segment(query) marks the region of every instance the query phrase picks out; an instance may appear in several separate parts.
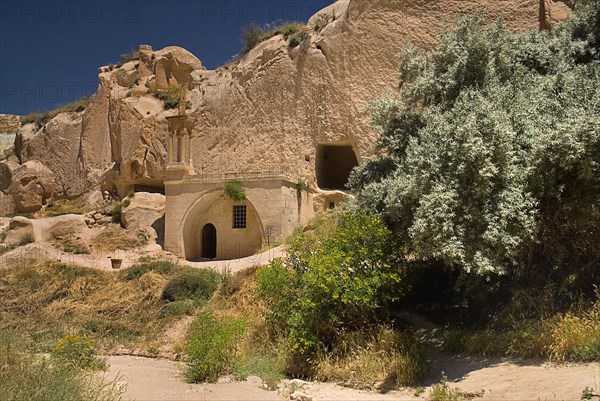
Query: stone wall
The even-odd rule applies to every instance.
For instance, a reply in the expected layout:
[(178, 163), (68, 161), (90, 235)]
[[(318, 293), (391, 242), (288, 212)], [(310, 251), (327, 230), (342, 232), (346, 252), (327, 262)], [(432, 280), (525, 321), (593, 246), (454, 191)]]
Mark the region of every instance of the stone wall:
[[(268, 178), (251, 178), (244, 180), (239, 180), (245, 189), (247, 200), (240, 202), (233, 202), (224, 194), (225, 180), (207, 180), (199, 176), (188, 176), (180, 181), (168, 181), (164, 187), (168, 201), (165, 216), (165, 249), (176, 255), (192, 261), (198, 261), (202, 254), (201, 234), (203, 228), (208, 224), (213, 224), (217, 232), (217, 259), (230, 259), (249, 256), (268, 243), (273, 243), (281, 240), (291, 233), (294, 227), (307, 221), (313, 214), (312, 194), (306, 191), (296, 191), (296, 180), (281, 176)], [(243, 229), (233, 229), (233, 205), (247, 205), (247, 226)]]

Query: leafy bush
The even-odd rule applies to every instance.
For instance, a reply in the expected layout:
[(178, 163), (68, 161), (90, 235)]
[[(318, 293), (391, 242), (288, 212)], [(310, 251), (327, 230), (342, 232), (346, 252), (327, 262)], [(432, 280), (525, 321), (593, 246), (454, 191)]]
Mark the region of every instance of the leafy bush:
[(361, 211), (342, 211), (328, 215), (316, 230), (295, 234), (290, 241), (289, 257), (284, 260), (276, 260), (267, 267), (259, 269), (257, 273), (257, 294), (266, 302), (268, 309), (267, 319), (273, 328), (287, 337), (292, 351), (299, 354), (311, 354), (321, 347), (330, 345), (340, 330), (359, 328), (370, 322), (376, 321), (384, 306), (393, 300), (400, 280), (399, 271), (391, 252), (394, 247), (394, 242), (390, 232), (381, 219)]
[(597, 111), (600, 106), (600, 54), (597, 50), (599, 3), (594, 0), (581, 3), (568, 21), (550, 32), (508, 32), (501, 22), (485, 25), (483, 16), (459, 18), (454, 27), (440, 35), (438, 47), (426, 54), (409, 45), (404, 49), (399, 70), (401, 93), (399, 100), (391, 96), (371, 103), (372, 123), (381, 134), (377, 144), (377, 156), (354, 171), (350, 181), (361, 207), (382, 213), (406, 244), (406, 254), (418, 259), (442, 261), (447, 268), (459, 268), (485, 275), (506, 274), (530, 288), (552, 282), (563, 288), (593, 293), (591, 284), (599, 281), (597, 263), (600, 258), (600, 169), (600, 117)]
[(247, 54), (251, 50), (263, 40), (264, 31), (257, 23), (252, 23), (242, 28), (242, 41), (243, 45), (242, 54)]
[(229, 181), (225, 186), (224, 191), (227, 196), (231, 199), (235, 201), (242, 201), (246, 199), (246, 195), (245, 190), (241, 183), (237, 181)]
[(187, 348), (187, 368), (185, 372), (186, 379), (191, 382), (200, 382), (205, 381), (216, 382), (219, 376), (231, 367), (231, 362), (234, 355), (236, 342), (244, 333), (246, 326), (243, 321), (231, 318), (218, 319), (210, 312), (202, 312), (197, 316), (188, 333), (190, 339)]
[(112, 217), (112, 222), (116, 224), (121, 224), (121, 218), (123, 206), (123, 202), (116, 202), (113, 206), (110, 212), (110, 213)]

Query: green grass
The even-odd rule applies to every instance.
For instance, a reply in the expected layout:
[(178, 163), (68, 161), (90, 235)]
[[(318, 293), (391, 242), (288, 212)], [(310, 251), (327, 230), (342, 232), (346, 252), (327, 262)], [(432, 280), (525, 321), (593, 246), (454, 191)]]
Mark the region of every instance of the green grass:
[(119, 387), (115, 381), (104, 381), (97, 375), (68, 362), (69, 358), (50, 358), (42, 357), (37, 353), (42, 350), (24, 334), (0, 329), (0, 387), (2, 391), (2, 399), (16, 401), (42, 400), (47, 401), (81, 400), (92, 401), (108, 401), (121, 400), (123, 395), (123, 389)]
[(190, 340), (187, 347), (187, 362), (188, 366), (185, 372), (186, 379), (190, 382), (201, 382), (205, 381), (216, 382), (220, 375), (227, 372), (231, 365), (235, 352), (236, 344), (247, 328), (247, 324), (242, 320), (228, 317), (218, 319), (210, 312), (201, 312), (196, 318), (189, 331)]

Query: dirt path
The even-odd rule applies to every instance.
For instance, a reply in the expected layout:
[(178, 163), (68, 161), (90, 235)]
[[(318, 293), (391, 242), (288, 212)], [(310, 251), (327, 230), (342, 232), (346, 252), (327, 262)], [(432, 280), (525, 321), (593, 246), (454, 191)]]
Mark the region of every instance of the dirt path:
[[(414, 387), (382, 393), (357, 390), (343, 387), (330, 383), (315, 383), (296, 380), (282, 382), (279, 392), (267, 391), (261, 388), (260, 378), (252, 378), (244, 382), (236, 382), (212, 384), (186, 384), (181, 377), (183, 364), (171, 361), (130, 356), (114, 356), (107, 359), (110, 367), (106, 377), (113, 378), (119, 376), (121, 381), (127, 384), (125, 399), (138, 401), (149, 400), (193, 400), (216, 401), (226, 400), (269, 401), (289, 399), (289, 389), (293, 388), (311, 397), (315, 401), (358, 401), (425, 400), (429, 388), (419, 397), (414, 395)], [(532, 361), (514, 363), (503, 361), (479, 361), (477, 365), (466, 363), (463, 358), (452, 359), (450, 364), (444, 366), (449, 377), (462, 376), (449, 384), (451, 388), (459, 387), (462, 391), (475, 393), (483, 391), (483, 396), (476, 399), (481, 401), (502, 400), (579, 400), (584, 387), (600, 388), (600, 364), (554, 365)], [(476, 367), (481, 364), (488, 366)]]
[(112, 379), (116, 377), (127, 385), (125, 399), (141, 401), (150, 400), (157, 401), (176, 400), (189, 401), (193, 400), (216, 401), (236, 400), (245, 401), (279, 401), (283, 399), (277, 393), (262, 389), (260, 378), (251, 378), (244, 382), (209, 384), (186, 384), (181, 377), (182, 364), (172, 361), (130, 356), (113, 356), (108, 358), (110, 367), (106, 375)]
[(122, 268), (127, 268), (135, 264), (141, 256), (155, 257), (192, 267), (213, 269), (219, 272), (226, 271), (233, 273), (257, 265), (266, 265), (273, 259), (285, 256), (285, 246), (271, 248), (262, 253), (239, 259), (222, 261), (191, 262), (179, 258), (168, 252), (163, 251), (158, 244), (152, 244), (140, 249), (125, 251), (118, 250), (114, 252), (93, 252), (89, 254), (78, 255), (61, 251), (48, 242), (38, 242), (20, 247), (0, 256), (0, 266), (9, 266), (22, 264), (26, 260), (42, 261), (47, 260), (53, 260), (84, 267), (108, 271), (113, 271), (111, 264), (111, 258), (117, 258), (122, 259)]

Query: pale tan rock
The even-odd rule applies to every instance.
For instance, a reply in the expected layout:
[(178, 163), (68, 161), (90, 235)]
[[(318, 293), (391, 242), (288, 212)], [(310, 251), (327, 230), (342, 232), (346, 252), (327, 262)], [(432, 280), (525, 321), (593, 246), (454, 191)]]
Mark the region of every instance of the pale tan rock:
[(34, 228), (31, 220), (25, 217), (20, 216), (16, 216), (10, 220), (9, 224), (6, 238), (4, 242), (6, 244), (15, 244), (20, 242), (24, 236), (29, 236), (35, 240)]
[(572, 8), (571, 1), (555, 0), (544, 0), (545, 4), (545, 20), (546, 28), (552, 29), (556, 26), (561, 22), (565, 21), (572, 13)]
[(188, 51), (182, 48), (175, 46), (169, 46), (155, 53), (154, 68), (154, 74), (156, 78), (156, 85), (160, 88), (166, 88), (173, 85), (184, 84), (189, 84), (191, 81), (190, 73), (195, 70), (203, 70), (204, 68), (198, 58)]
[[(315, 14), (309, 21), (305, 39), (294, 49), (280, 34), (258, 45), (238, 62), (215, 70), (206, 70), (197, 57), (184, 49), (172, 46), (156, 51), (146, 45), (140, 47), (140, 57), (112, 70), (101, 68), (98, 90), (83, 113), (61, 113), (39, 130), (32, 123), (21, 128), (15, 144), (15, 153), (21, 161), (40, 160), (56, 174), (59, 195), (70, 198), (83, 194), (91, 187), (116, 188), (122, 197), (137, 184), (162, 188), (165, 178), (167, 117), (175, 114), (177, 110), (164, 110), (162, 102), (143, 89), (155, 85), (161, 88), (182, 84), (188, 87), (191, 107), (187, 112), (195, 121), (192, 131), (195, 141), (192, 153), (196, 174), (209, 173), (283, 171), (303, 178), (310, 186), (317, 187), (316, 172), (317, 148), (319, 144), (343, 144), (351, 147), (359, 163), (370, 157), (377, 135), (371, 127), (366, 109), (369, 101), (396, 89), (398, 60), (396, 56), (407, 40), (426, 50), (436, 46), (436, 35), (450, 24), (459, 13), (472, 12), (482, 6), (486, 7), (488, 19), (504, 18), (509, 29), (518, 30), (539, 27), (540, 2), (536, 0), (405, 0), (340, 0)], [(546, 0), (551, 18), (561, 21), (569, 13), (562, 1)], [(130, 89), (131, 77), (140, 77), (139, 84)]]
[(121, 221), (124, 227), (130, 229), (143, 229), (156, 235), (160, 234), (161, 220), (164, 216), (166, 205), (166, 199), (164, 195), (156, 193), (137, 192), (134, 197), (130, 199), (130, 204), (122, 210), (121, 217)]
[(87, 173), (79, 157), (81, 146), (82, 117), (80, 113), (68, 112), (59, 114), (47, 123), (40, 132), (31, 136), (23, 141), (23, 148), (20, 153), (21, 162), (36, 160), (41, 162), (54, 173), (56, 181), (55, 193), (59, 197), (73, 198), (87, 191), (91, 184), (87, 177)]
[(13, 172), (11, 185), (9, 190), (12, 195), (17, 210), (21, 212), (34, 212), (39, 210), (45, 205), (51, 203), (55, 188), (55, 178), (54, 173), (43, 164), (36, 160), (31, 160), (17, 167)]
[(93, 208), (101, 206), (104, 202), (103, 193), (99, 190), (91, 190), (86, 196), (85, 201), (87, 206), (91, 208)]
[(12, 170), (17, 167), (12, 165), (5, 161), (0, 161), (0, 192), (7, 193), (12, 181)]
[(54, 217), (35, 219), (31, 221), (33, 228), (36, 241), (41, 242), (50, 241), (54, 235), (67, 232), (79, 234), (89, 230), (83, 215), (68, 214)]
[(0, 191), (0, 216), (5, 215), (11, 214), (15, 212), (16, 212), (14, 201), (12, 195), (5, 193), (4, 193)]

